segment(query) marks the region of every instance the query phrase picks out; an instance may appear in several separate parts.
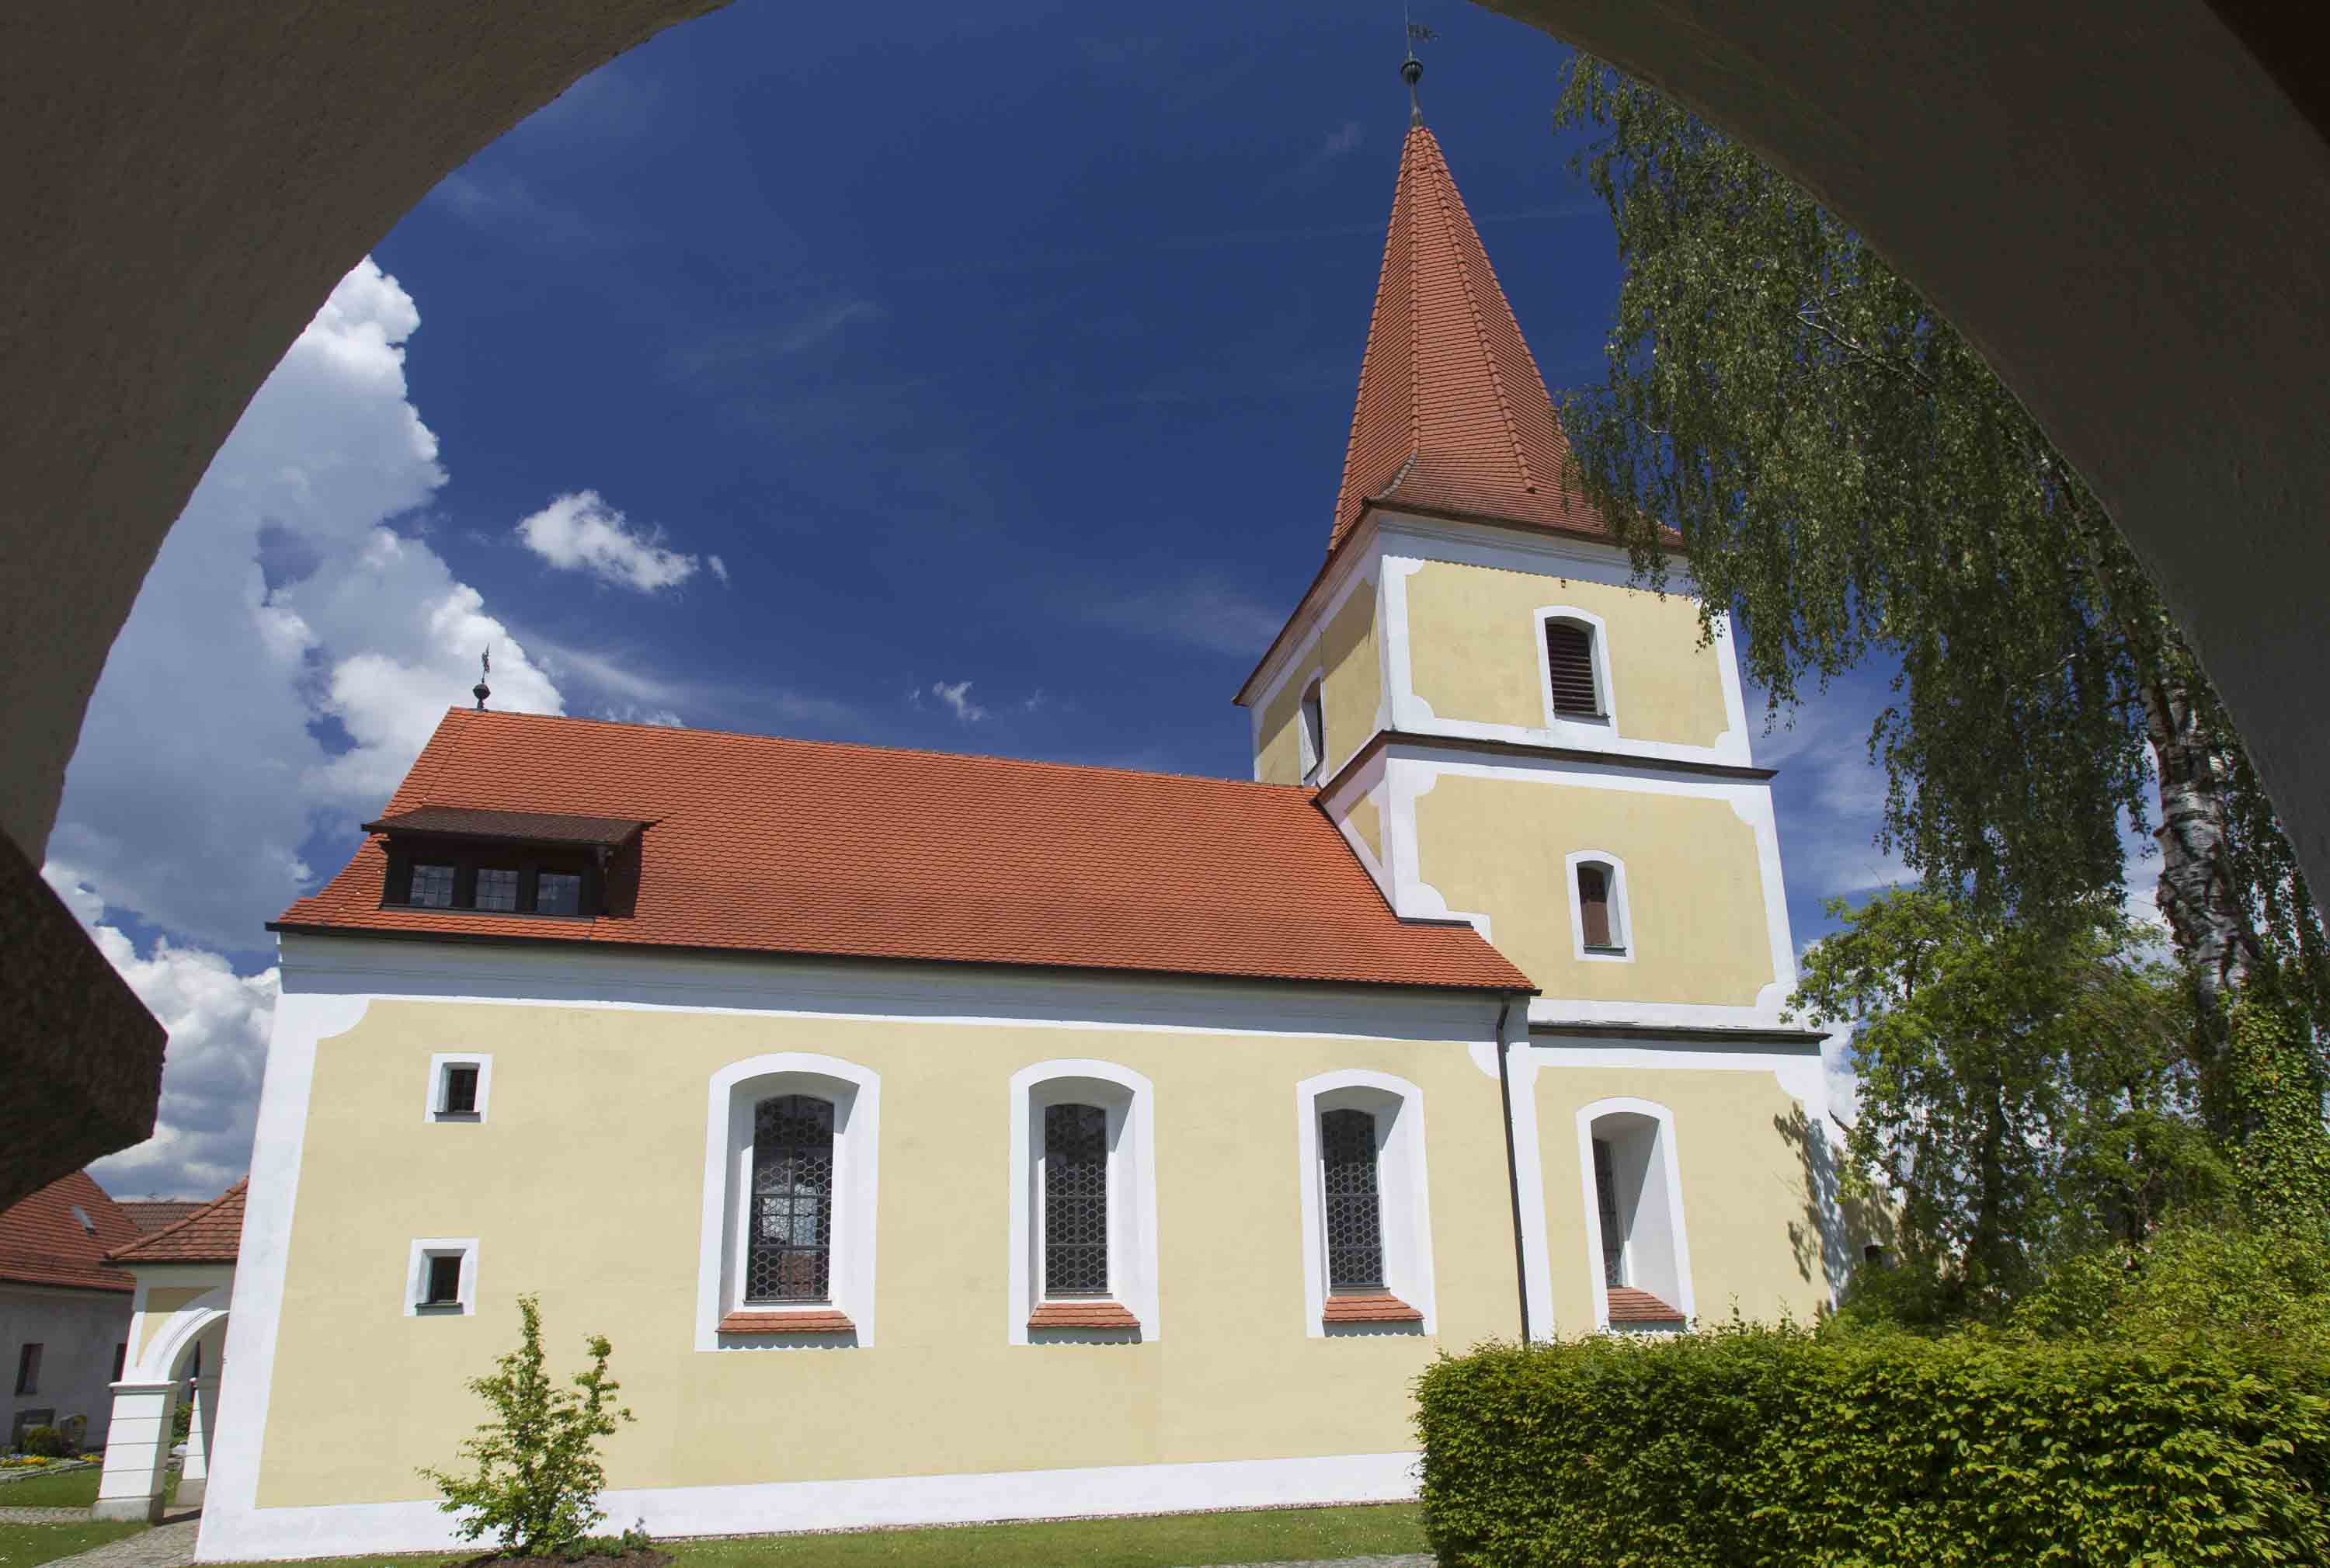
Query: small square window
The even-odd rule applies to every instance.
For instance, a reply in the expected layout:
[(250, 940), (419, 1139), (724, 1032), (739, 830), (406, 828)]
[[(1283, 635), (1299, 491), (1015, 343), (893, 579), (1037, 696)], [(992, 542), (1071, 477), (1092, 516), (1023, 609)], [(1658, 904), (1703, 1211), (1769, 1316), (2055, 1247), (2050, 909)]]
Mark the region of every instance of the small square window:
[(460, 1302), (460, 1275), (462, 1260), (459, 1254), (437, 1254), (429, 1257), (424, 1296), (421, 1305), (435, 1307), (459, 1306)]
[(476, 1114), (478, 1070), (474, 1064), (448, 1065), (445, 1072), (442, 1110), (450, 1115), (472, 1115)]
[(518, 908), (519, 874), (516, 870), (485, 868), (478, 871), (475, 896), (475, 907), (481, 911), (511, 912)]
[(581, 913), (582, 877), (573, 874), (543, 873), (538, 876), (535, 911), (539, 914), (573, 916)]
[(455, 868), (450, 864), (416, 864), (412, 867), (412, 878), (408, 902), (414, 907), (450, 908), (453, 902)]

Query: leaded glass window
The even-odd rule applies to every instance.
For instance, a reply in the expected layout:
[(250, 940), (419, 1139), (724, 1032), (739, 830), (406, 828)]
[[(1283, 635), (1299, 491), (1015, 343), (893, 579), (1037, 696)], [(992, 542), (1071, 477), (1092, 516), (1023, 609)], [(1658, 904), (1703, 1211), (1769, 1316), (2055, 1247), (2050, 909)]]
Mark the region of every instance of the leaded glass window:
[(1105, 1296), (1109, 1288), (1107, 1247), (1106, 1116), (1101, 1107), (1056, 1103), (1045, 1109), (1043, 1179), (1045, 1289), (1047, 1296)]
[(580, 913), (582, 879), (579, 874), (544, 872), (537, 878), (536, 913), (547, 915), (574, 915)]
[(834, 1106), (828, 1100), (799, 1094), (772, 1097), (758, 1103), (755, 1112), (744, 1300), (751, 1303), (829, 1300), (834, 1167)]
[(413, 864), (408, 902), (415, 907), (450, 908), (453, 901), (455, 867), (450, 864)]
[(1375, 1116), (1363, 1110), (1345, 1109), (1322, 1112), (1320, 1123), (1330, 1292), (1377, 1291), (1385, 1289), (1383, 1248)]
[(1605, 1286), (1624, 1286), (1623, 1258), (1624, 1237), (1619, 1223), (1612, 1146), (1603, 1138), (1592, 1139), (1596, 1191), (1599, 1217)]
[(516, 912), (518, 903), (519, 874), (516, 870), (481, 868), (477, 874), (475, 907), (480, 911)]

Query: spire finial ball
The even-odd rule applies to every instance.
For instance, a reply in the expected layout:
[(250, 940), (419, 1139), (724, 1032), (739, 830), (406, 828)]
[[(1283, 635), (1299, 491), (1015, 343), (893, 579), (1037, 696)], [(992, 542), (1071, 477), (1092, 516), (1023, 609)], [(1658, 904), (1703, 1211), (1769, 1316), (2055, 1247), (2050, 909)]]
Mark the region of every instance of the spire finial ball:
[(1421, 62), (1411, 54), (1403, 63), (1400, 69), (1402, 80), (1413, 90), (1420, 80), (1423, 71)]

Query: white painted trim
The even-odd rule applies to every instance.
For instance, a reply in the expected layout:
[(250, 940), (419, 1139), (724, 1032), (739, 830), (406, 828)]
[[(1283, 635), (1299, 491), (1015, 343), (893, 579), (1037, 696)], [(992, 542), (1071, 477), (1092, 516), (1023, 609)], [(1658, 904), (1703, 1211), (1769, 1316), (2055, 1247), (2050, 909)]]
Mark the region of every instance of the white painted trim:
[[(424, 1122), (450, 1124), (484, 1123), (488, 1119), (493, 1061), (492, 1053), (482, 1052), (453, 1052), (432, 1053), (425, 1087), (424, 1104)], [(455, 1066), (476, 1066), (478, 1072), (475, 1110), (473, 1114), (450, 1114), (441, 1111), (446, 1069)]]
[[(1378, 581), (1376, 568), (1381, 553), (1371, 536), (1353, 541), (1331, 571), (1312, 585), (1284, 623), (1298, 629), (1277, 644), (1242, 687), (1240, 699), (1257, 715), (1271, 705), (1279, 693), (1299, 671), (1318, 664), (1317, 644), (1324, 628), (1339, 614), (1352, 593)], [(1376, 525), (1370, 519), (1360, 525), (1363, 532), (1373, 536)], [(1255, 749), (1259, 750), (1258, 721)]]
[[(1625, 871), (1623, 859), (1609, 851), (1587, 849), (1569, 853), (1566, 857), (1564, 872), (1574, 957), (1581, 961), (1631, 963), (1635, 956), (1637, 935), (1626, 892)], [(1591, 950), (1585, 942), (1577, 871), (1582, 864), (1596, 864), (1607, 871), (1609, 919), (1615, 950)]]
[(1039, 1208), (1035, 1200), (1039, 1137), (1033, 1112), (1039, 1104), (1079, 1098), (1097, 1086), (1110, 1112), (1110, 1265), (1113, 1299), (1138, 1318), (1143, 1341), (1161, 1339), (1157, 1205), (1154, 1091), (1149, 1078), (1118, 1064), (1089, 1059), (1056, 1059), (1028, 1065), (1012, 1075), (1009, 1084), (1008, 1245), (1007, 1344), (1029, 1345), (1028, 1321), (1040, 1291)]
[(1423, 1314), (1422, 1334), (1437, 1334), (1436, 1281), (1431, 1237), (1426, 1138), (1422, 1090), (1403, 1078), (1371, 1070), (1350, 1069), (1316, 1075), (1295, 1085), (1298, 1175), (1304, 1272), (1304, 1330), (1309, 1338), (1327, 1337), (1322, 1318), (1327, 1291), (1326, 1245), (1323, 1220), (1323, 1175), (1318, 1135), (1319, 1117), (1327, 1110), (1348, 1108), (1369, 1110), (1378, 1119), (1378, 1174), (1387, 1289)]
[[(1071, 1516), (1125, 1516), (1228, 1508), (1400, 1501), (1417, 1494), (1416, 1454), (1398, 1452), (842, 1480), (609, 1490), (600, 1499), (611, 1525), (639, 1523), (659, 1537), (987, 1522)], [(328, 1555), (450, 1550), (458, 1546), (453, 1520), (429, 1499), (404, 1502), (273, 1508), (223, 1516), (206, 1511), (195, 1556), (201, 1562), (270, 1561)]]
[(741, 1307), (742, 1254), (746, 1240), (744, 1207), (750, 1190), (753, 1105), (769, 1095), (799, 1092), (827, 1100), (836, 1106), (834, 1192), (829, 1279), (832, 1308), (850, 1318), (859, 1348), (876, 1343), (880, 1074), (842, 1059), (810, 1053), (772, 1053), (731, 1063), (711, 1075), (707, 1090), (695, 1342), (697, 1352), (791, 1346), (788, 1337), (721, 1337), (716, 1326), (725, 1312)]
[[(1539, 688), (1545, 722), (1543, 728), (1550, 734), (1573, 737), (1556, 742), (1583, 749), (1598, 748), (1623, 735), (1613, 675), (1609, 638), (1605, 619), (1580, 607), (1556, 604), (1539, 607), (1532, 614), (1536, 654), (1539, 675)], [(1589, 669), (1601, 713), (1597, 716), (1566, 717), (1558, 713), (1552, 699), (1547, 625), (1554, 620), (1581, 625), (1589, 634)]]
[(276, 1004), (255, 1129), (244, 1222), (239, 1245), (222, 1373), (218, 1435), (211, 1449), (199, 1554), (213, 1560), (234, 1560), (231, 1544), (251, 1534), (262, 1443), (267, 1423), (288, 1261), (317, 1044), (355, 1027), (370, 1006), (369, 997), (303, 995), (288, 985)]
[[(1388, 903), (1396, 907), (1393, 875), (1389, 866), (1389, 821), (1384, 787), (1386, 762), (1381, 752), (1337, 780), (1333, 792), (1321, 795), (1319, 802)], [(1362, 801), (1372, 801), (1377, 810), (1378, 836), (1385, 845), (1381, 855), (1361, 837), (1350, 820), (1354, 808)]]
[(1476, 1038), (1481, 1008), (1496, 1005), (1492, 995), (1159, 976), (1029, 971), (925, 963), (843, 962), (793, 957), (609, 951), (608, 943), (531, 947), (445, 944), (311, 933), (282, 934), (282, 982), (286, 994), (491, 1003), (519, 1006), (1061, 1028), (1378, 1040), (1447, 1041)]
[(1596, 1329), (1607, 1331), (1610, 1327), (1607, 1289), (1604, 1276), (1600, 1214), (1596, 1194), (1592, 1145), (1594, 1123), (1605, 1117), (1622, 1115), (1645, 1118), (1655, 1123), (1654, 1144), (1664, 1178), (1667, 1215), (1680, 1299), (1672, 1302), (1688, 1324), (1696, 1322), (1697, 1311), (1672, 1115), (1668, 1107), (1635, 1097), (1611, 1097), (1581, 1107), (1576, 1114), (1587, 1264)]
[(167, 1382), (175, 1377), (178, 1361), (189, 1346), (229, 1316), (232, 1283), (222, 1283), (170, 1313), (168, 1323), (150, 1339), (146, 1338), (145, 1284), (140, 1281), (139, 1308), (130, 1323), (128, 1345), (145, 1346), (126, 1368), (122, 1379), (130, 1382)]
[[(478, 1294), (478, 1243), (476, 1237), (456, 1238), (416, 1238), (411, 1242), (404, 1293), (403, 1316), (473, 1316), (477, 1312)], [(429, 1261), (446, 1256), (459, 1256), (458, 1311), (448, 1311), (440, 1305), (422, 1302)]]

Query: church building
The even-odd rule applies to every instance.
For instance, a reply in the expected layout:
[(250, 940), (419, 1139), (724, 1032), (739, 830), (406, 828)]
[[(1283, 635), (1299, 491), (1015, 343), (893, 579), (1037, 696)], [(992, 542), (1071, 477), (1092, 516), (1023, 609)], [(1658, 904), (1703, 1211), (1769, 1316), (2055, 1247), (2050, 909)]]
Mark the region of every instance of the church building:
[[(1415, 1492), (1411, 1380), (1437, 1355), (1492, 1339), (1676, 1332), (1697, 1319), (1812, 1318), (1842, 1279), (1818, 1035), (1782, 1019), (1795, 976), (1768, 770), (1757, 768), (1729, 628), (1703, 640), (1695, 601), (1637, 590), (1603, 519), (1566, 486), (1563, 430), (1434, 135), (1417, 120), (1407, 135), (1344, 468), (1319, 572), (1236, 696), (1252, 727), (1252, 780), (1201, 778), (475, 710), (450, 711), (347, 867), (277, 921), (282, 978), (238, 1249), (143, 1311), (204, 1310), (203, 1325), (138, 1324), (145, 1390), (170, 1387), (180, 1351), (223, 1327), (216, 1406), (197, 1411), (209, 1473), (200, 1556), (233, 1561), (446, 1546), (451, 1525), (418, 1467), (449, 1467), (486, 1410), (464, 1386), (516, 1342), (519, 1295), (537, 1295), (559, 1374), (601, 1333), (636, 1421), (604, 1443), (611, 1525), (683, 1535), (1398, 1498)], [(129, 1498), (161, 1463), (149, 1441), (104, 1495)]]

